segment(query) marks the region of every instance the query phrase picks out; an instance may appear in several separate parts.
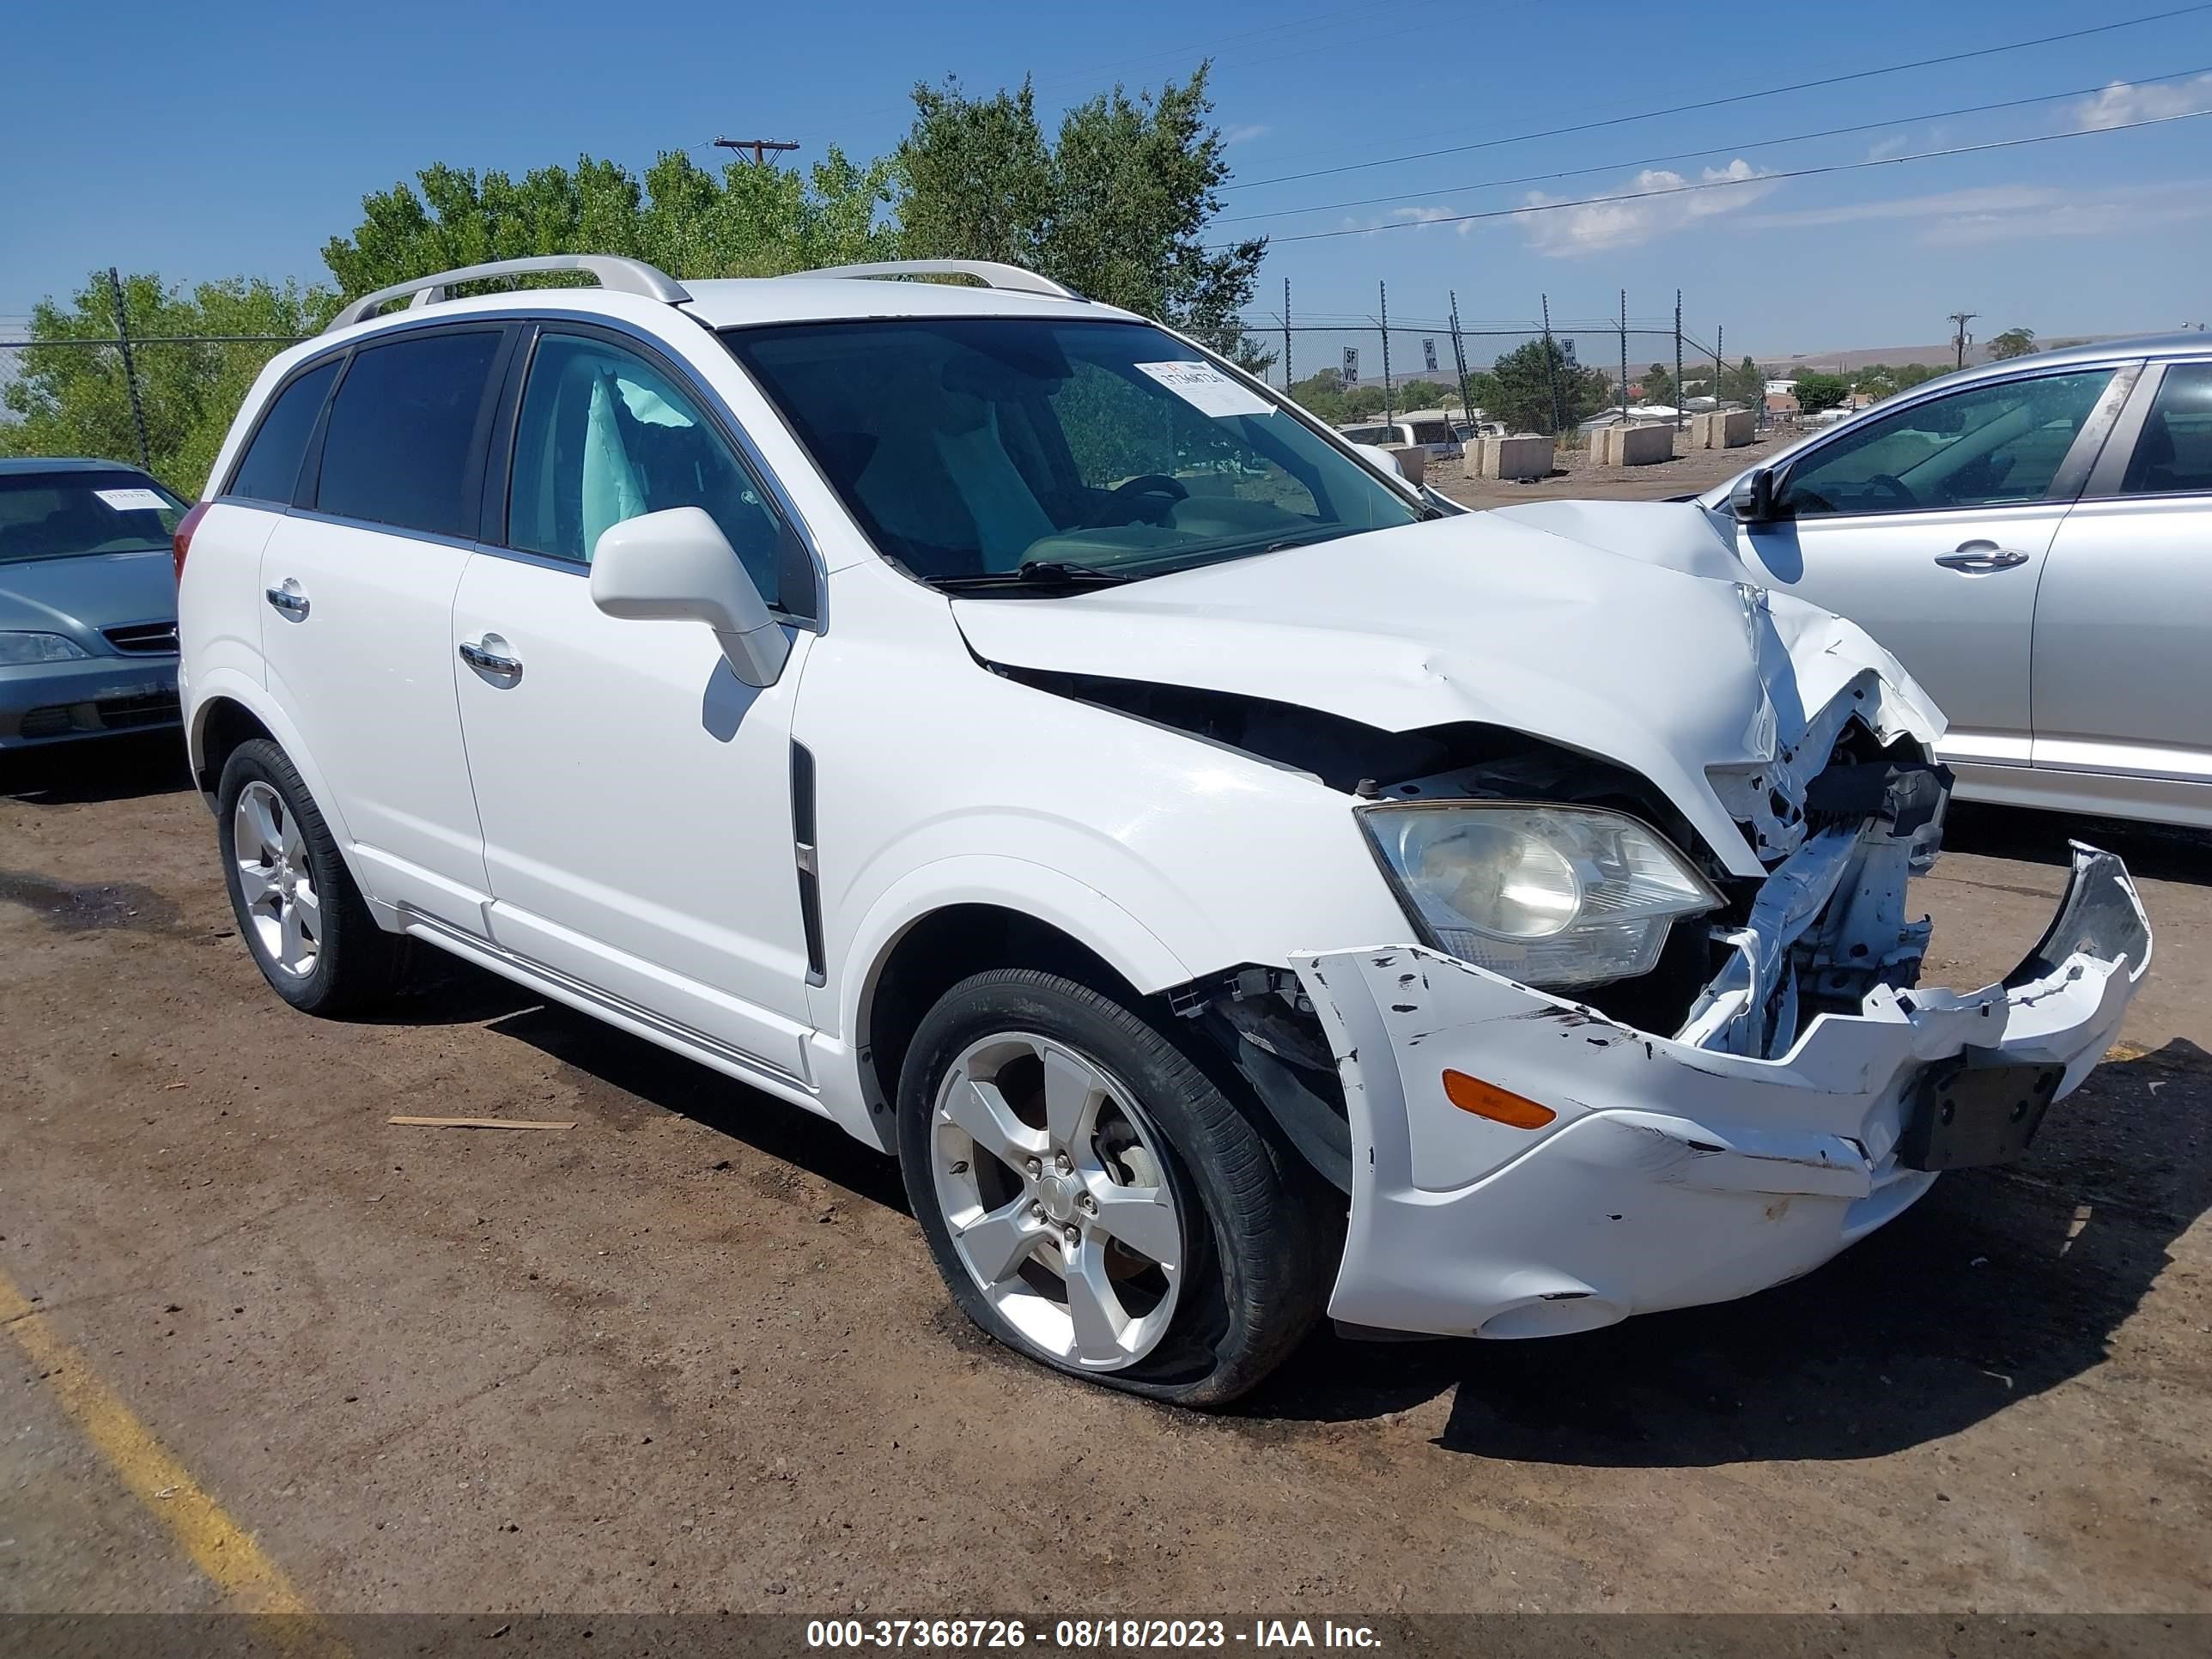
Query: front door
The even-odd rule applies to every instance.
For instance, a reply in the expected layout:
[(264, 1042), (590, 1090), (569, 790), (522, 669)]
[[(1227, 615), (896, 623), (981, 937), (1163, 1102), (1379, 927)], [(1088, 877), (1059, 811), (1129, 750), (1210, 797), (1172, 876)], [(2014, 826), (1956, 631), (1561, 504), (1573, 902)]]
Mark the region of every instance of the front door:
[(673, 507), (700, 506), (713, 514), (771, 606), (778, 604), (779, 522), (702, 398), (672, 362), (603, 334), (547, 328), (537, 340), (514, 427), (505, 554), (478, 553), (461, 579), (447, 653), (460, 667), (459, 705), (485, 845), (495, 943), (775, 1073), (805, 1079), (807, 959), (794, 855), (790, 738), (793, 705), (812, 635), (794, 629), (794, 649), (776, 684), (757, 690), (736, 679), (710, 630), (696, 623), (611, 619), (591, 603), (589, 557), (600, 532), (623, 519)]
[(1948, 761), (2025, 767), (2032, 747), (2030, 654), (2037, 590), (2051, 543), (2106, 420), (2095, 420), (2113, 382), (2113, 370), (2100, 368), (1976, 384), (1857, 424), (1790, 462), (1778, 484), (1778, 520), (1739, 528), (1739, 546), (1773, 584), (1857, 622), (1899, 659), (1935, 699), (1951, 723), (1941, 752)]
[(2141, 389), (2148, 407), (2132, 446), (2100, 462), (2087, 494), (2059, 526), (2036, 608), (2033, 657), (2036, 768), (2129, 780), (2112, 792), (2201, 823), (2212, 822), (2212, 362), (2168, 364), (2158, 383)]
[(319, 453), (310, 451), (301, 487), (303, 505), (279, 520), (261, 556), (262, 645), (270, 693), (290, 716), (329, 791), (367, 893), (481, 935), (486, 887), (483, 847), (456, 704), (450, 614), (478, 520), (483, 423), (507, 335), (500, 326), (414, 331), (353, 352), (325, 416)]

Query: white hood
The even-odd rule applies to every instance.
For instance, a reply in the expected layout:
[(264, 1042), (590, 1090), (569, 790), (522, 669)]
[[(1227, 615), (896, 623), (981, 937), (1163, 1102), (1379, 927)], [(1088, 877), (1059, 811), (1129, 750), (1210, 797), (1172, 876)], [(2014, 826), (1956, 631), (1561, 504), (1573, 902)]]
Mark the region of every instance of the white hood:
[[(1463, 515), (1243, 559), (1113, 588), (1048, 598), (956, 599), (954, 617), (975, 653), (995, 664), (1234, 693), (1310, 707), (1393, 732), (1470, 720), (1522, 732), (1630, 768), (1667, 794), (1733, 871), (1754, 877), (1765, 869), (1723, 799), (1741, 804), (1746, 778), (1794, 747), (1816, 711), (1870, 670), (1859, 713), (1887, 737), (1904, 731), (1932, 744), (1942, 719), (1899, 665), (1854, 625), (1798, 601), (1660, 562), (1705, 563), (1690, 531), (1717, 542), (1696, 507), (1646, 509), (1651, 559), (1626, 557), (1492, 514)], [(1778, 775), (1786, 794), (1802, 786)]]

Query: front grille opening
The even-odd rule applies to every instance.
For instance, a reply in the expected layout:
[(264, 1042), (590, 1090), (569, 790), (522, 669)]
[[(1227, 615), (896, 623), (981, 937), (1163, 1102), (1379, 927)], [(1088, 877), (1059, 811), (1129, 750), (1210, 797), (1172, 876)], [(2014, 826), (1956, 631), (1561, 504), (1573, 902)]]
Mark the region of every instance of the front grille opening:
[(172, 620), (119, 625), (101, 629), (103, 635), (118, 652), (133, 655), (173, 655), (179, 653), (178, 623)]

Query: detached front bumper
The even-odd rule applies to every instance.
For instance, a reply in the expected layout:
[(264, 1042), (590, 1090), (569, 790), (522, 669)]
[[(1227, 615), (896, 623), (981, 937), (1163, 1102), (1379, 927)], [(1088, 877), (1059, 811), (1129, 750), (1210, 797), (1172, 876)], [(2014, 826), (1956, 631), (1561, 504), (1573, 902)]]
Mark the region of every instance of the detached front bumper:
[[(2076, 1087), (2113, 1041), (2151, 959), (2152, 931), (2121, 860), (2077, 843), (2069, 888), (2043, 941), (2003, 981), (1969, 993), (1876, 987), (1856, 1015), (1820, 1014), (1775, 1059), (1725, 1054), (1634, 1030), (1584, 1007), (1423, 948), (1402, 946), (1302, 956), (1294, 964), (1335, 1049), (1353, 1142), (1351, 1225), (1329, 1313), (1347, 1324), (1403, 1332), (1522, 1338), (1595, 1328), (1638, 1313), (1729, 1299), (1801, 1276), (1900, 1212), (1929, 1188), (1937, 1169), (2018, 1155), (2049, 1102)], [(1557, 1115), (1533, 1132), (1459, 1109), (1444, 1095), (1448, 1068), (1540, 1104)]]

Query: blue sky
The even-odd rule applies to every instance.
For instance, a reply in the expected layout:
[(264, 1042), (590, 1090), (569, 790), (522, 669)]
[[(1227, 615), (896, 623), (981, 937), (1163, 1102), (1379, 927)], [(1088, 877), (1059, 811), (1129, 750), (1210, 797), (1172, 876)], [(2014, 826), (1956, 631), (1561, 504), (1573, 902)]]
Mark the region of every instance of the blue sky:
[[(1936, 341), (1955, 308), (2053, 337), (2212, 321), (2212, 118), (2114, 131), (2142, 118), (2212, 107), (2212, 9), (2061, 43), (1531, 141), (1519, 136), (2170, 11), (2179, 0), (1929, 4), (1924, 0), (1724, 7), (1406, 0), (1388, 7), (1292, 0), (1076, 7), (579, 3), (189, 8), (118, 0), (92, 9), (34, 0), (9, 28), (9, 95), (0, 106), (0, 329), (109, 263), (185, 282), (238, 272), (321, 279), (321, 243), (357, 222), (359, 199), (434, 161), (515, 172), (589, 151), (642, 168), (658, 150), (758, 134), (871, 156), (896, 143), (912, 83), (954, 72), (977, 91), (1033, 75), (1048, 110), (1121, 80), (1137, 88), (1213, 57), (1218, 120), (1232, 140), (1231, 230), (1275, 234), (1255, 313), (1273, 311), (1287, 276), (1302, 316), (1366, 314), (1387, 278), (1395, 317), (1440, 317), (1451, 289), (1468, 321), (1533, 317), (1541, 292), (1565, 319), (1610, 316), (1625, 286), (1632, 318), (1660, 319), (1681, 288), (1690, 327), (1757, 352)], [(1765, 178), (1789, 170), (2092, 128), (2060, 142), (1810, 178)], [(1749, 185), (1459, 223), (1418, 222), (1704, 180), (1734, 172)], [(1274, 183), (1276, 178), (1474, 143), (1486, 148)], [(2075, 95), (1977, 115), (1940, 112), (2061, 92)], [(1863, 125), (1870, 130), (1786, 144), (1789, 136)], [(1385, 225), (1407, 227), (1300, 241), (1291, 236)]]

